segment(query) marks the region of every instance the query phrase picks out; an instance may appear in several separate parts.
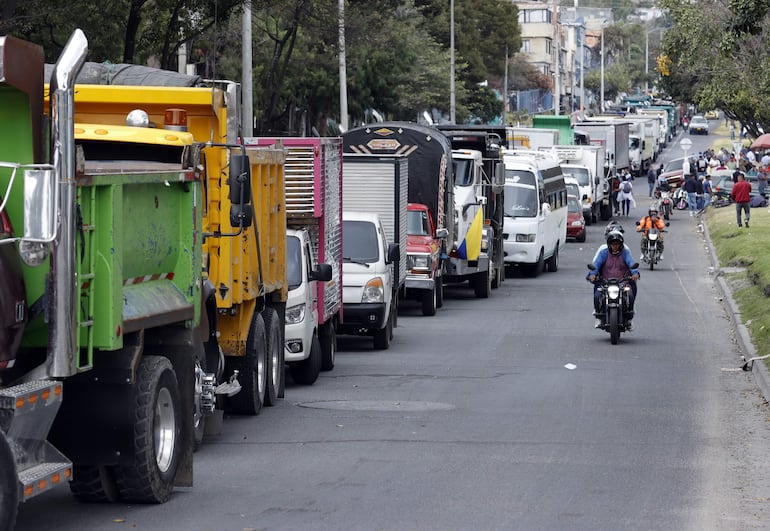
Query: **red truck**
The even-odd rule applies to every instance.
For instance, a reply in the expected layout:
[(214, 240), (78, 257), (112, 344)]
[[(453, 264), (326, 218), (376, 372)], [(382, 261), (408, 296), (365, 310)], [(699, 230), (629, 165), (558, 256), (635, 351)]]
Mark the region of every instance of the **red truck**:
[(407, 269), (406, 286), (407, 290), (415, 290), (419, 294), (423, 315), (430, 316), (435, 315), (437, 309), (443, 305), (443, 300), (441, 254), (442, 241), (447, 235), (447, 230), (443, 228), (437, 229), (432, 215), (427, 205), (416, 203), (409, 203), (407, 209)]

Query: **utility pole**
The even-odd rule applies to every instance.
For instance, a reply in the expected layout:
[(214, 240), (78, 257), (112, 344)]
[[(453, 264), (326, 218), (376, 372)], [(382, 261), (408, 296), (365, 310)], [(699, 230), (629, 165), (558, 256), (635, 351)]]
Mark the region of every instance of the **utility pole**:
[(555, 67), (554, 90), (555, 94), (554, 109), (554, 113), (556, 116), (560, 115), (561, 98), (560, 61), (561, 37), (558, 16), (558, 7), (557, 0), (553, 0), (553, 16), (555, 44)]
[(340, 112), (340, 126), (343, 132), (348, 130), (348, 105), (347, 98), (346, 75), (345, 40), (344, 7), (344, 0), (338, 0), (339, 12), (338, 28), (339, 34), (339, 58)]
[(506, 125), (508, 102), (508, 66), (509, 64), (508, 47), (506, 44), (505, 59), (504, 81), (503, 86), (503, 102), (502, 125)]
[(254, 131), (253, 108), (252, 46), (251, 4), (251, 0), (246, 0), (243, 7), (242, 24), (242, 73), (241, 94), (242, 104), (241, 106), (242, 136), (252, 136)]
[(456, 124), (456, 104), (455, 81), (455, 45), (454, 22), (454, 0), (450, 0), (450, 124)]

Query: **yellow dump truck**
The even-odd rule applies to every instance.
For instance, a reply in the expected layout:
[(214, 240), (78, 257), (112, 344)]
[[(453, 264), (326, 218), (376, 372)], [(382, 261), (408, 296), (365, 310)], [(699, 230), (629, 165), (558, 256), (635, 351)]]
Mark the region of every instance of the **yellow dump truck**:
[[(129, 76), (128, 83), (139, 82), (142, 86), (85, 84), (78, 78), (75, 89), (75, 119), (92, 123), (140, 125), (192, 133), (195, 142), (203, 144), (198, 167), (203, 179), (203, 287), (202, 328), (206, 332), (204, 352), (199, 352), (196, 373), (196, 441), (200, 443), (206, 423), (209, 433), (216, 430), (223, 410), (238, 414), (257, 414), (264, 405), (271, 405), (284, 394), (284, 335), (285, 309), (288, 291), (286, 279), (286, 222), (284, 192), (284, 151), (280, 145), (270, 149), (245, 147), (239, 142), (238, 111), (238, 85), (230, 82), (219, 82), (206, 86), (161, 86), (172, 82), (164, 78), (182, 78), (187, 83), (189, 76), (138, 67), (152, 75)], [(112, 77), (110, 83), (121, 82)], [(88, 62), (83, 71), (90, 71)]]

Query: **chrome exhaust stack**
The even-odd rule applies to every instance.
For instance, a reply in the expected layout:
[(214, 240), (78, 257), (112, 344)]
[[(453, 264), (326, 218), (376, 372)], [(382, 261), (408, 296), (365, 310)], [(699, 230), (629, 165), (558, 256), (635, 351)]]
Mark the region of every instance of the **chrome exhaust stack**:
[(59, 237), (53, 240), (48, 295), (48, 306), (49, 326), (47, 371), (50, 377), (59, 378), (71, 376), (77, 372), (78, 348), (78, 321), (76, 255), (77, 216), (76, 163), (74, 131), (74, 92), (75, 80), (85, 61), (88, 49), (88, 42), (82, 30), (76, 29), (70, 37), (53, 70), (50, 81), (51, 161), (54, 167), (59, 189)]

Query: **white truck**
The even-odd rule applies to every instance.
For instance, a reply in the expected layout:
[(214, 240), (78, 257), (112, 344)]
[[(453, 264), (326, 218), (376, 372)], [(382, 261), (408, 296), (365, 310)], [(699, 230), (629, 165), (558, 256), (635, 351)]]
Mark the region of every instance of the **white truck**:
[(655, 131), (656, 120), (646, 117), (635, 115), (628, 115), (622, 118), (622, 120), (629, 123), (629, 155), (631, 166), (631, 173), (638, 177), (645, 175), (649, 167), (657, 157), (657, 146), (659, 139), (658, 135)]
[(669, 139), (669, 135), (668, 112), (663, 109), (647, 109), (641, 108), (637, 111), (640, 116), (652, 118), (657, 121), (655, 129), (658, 135), (658, 144), (662, 150), (666, 147)]
[(584, 217), (587, 224), (595, 223), (599, 220), (605, 221), (610, 219), (612, 213), (609, 197), (609, 184), (605, 174), (606, 151), (603, 145), (560, 145), (544, 150), (552, 152), (559, 160), (563, 173), (571, 175), (578, 180)]
[(358, 155), (345, 153), (343, 164), (343, 305), (344, 319), (338, 332), (347, 334), (374, 335), (374, 348), (387, 350), (397, 322), (399, 292), (405, 287), (407, 269), (406, 259), (407, 231), (408, 159), (403, 156)]
[(316, 381), (321, 370), (333, 370), (336, 351), (336, 331), (341, 318), (342, 296), (342, 140), (337, 138), (297, 137), (275, 138), (249, 137), (243, 140), (247, 146), (283, 147), (285, 154), (285, 195), (287, 230), (287, 270), (290, 276), (286, 315), (284, 348), (286, 364), (293, 379), (297, 384), (310, 385)]

